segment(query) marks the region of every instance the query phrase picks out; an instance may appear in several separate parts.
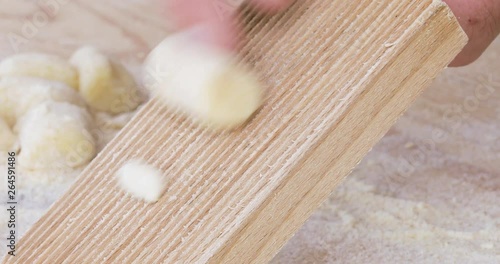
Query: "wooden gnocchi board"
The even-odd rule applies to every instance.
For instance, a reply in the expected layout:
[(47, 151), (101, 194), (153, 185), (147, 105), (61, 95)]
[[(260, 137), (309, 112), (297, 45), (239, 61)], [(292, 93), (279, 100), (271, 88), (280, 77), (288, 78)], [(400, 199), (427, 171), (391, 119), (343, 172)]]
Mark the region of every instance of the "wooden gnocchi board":
[[(152, 100), (86, 169), (72, 187), (18, 243), (18, 256), (4, 258), (4, 263), (264, 263), (276, 253), (338, 184), (356, 165), (430, 82), (453, 58), (466, 43), (466, 37), (445, 5), (439, 1), (383, 0), (379, 1), (303, 0), (296, 3), (285, 13), (270, 18), (244, 9), (241, 15), (246, 22), (247, 40), (241, 51), (242, 57), (259, 71), (268, 90), (266, 103), (246, 126), (232, 132), (216, 133), (199, 127)], [(45, 25), (15, 48), (11, 41), (3, 41), (5, 55), (16, 51), (35, 50), (53, 52), (67, 55), (81, 44), (94, 44), (134, 64), (142, 59), (149, 49), (170, 32), (155, 1), (60, 1), (59, 8)], [(114, 173), (123, 163), (132, 158), (142, 158), (162, 170), (168, 178), (169, 188), (158, 204), (149, 205), (130, 198), (115, 185)], [(16, 4), (15, 12), (50, 12), (50, 7), (25, 1)], [(21, 22), (6, 25), (7, 32), (19, 34)], [(20, 15), (0, 12), (0, 18)], [(56, 39), (60, 46), (49, 44)]]

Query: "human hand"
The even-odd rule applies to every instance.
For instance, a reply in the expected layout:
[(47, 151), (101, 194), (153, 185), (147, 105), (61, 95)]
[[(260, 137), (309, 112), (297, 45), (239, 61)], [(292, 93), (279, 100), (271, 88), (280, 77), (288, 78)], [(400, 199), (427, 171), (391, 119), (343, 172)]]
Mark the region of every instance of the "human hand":
[[(235, 23), (230, 23), (234, 18), (233, 14), (237, 10), (238, 5), (245, 0), (168, 0), (168, 7), (178, 27), (183, 28), (187, 28), (196, 25), (201, 25), (204, 29), (198, 37), (203, 41), (231, 50), (235, 48), (237, 41), (236, 37), (239, 29), (235, 28)], [(500, 32), (500, 0), (444, 0), (450, 7), (457, 18), (460, 24), (469, 37), (469, 43), (449, 66), (463, 66), (471, 63), (477, 59), (487, 48)], [(266, 11), (278, 11), (287, 7), (294, 0), (249, 0), (260, 9)]]
[[(237, 37), (239, 30), (233, 22), (235, 12), (239, 6), (244, 0), (168, 0), (167, 5), (167, 9), (172, 16), (175, 24), (181, 29), (197, 26), (202, 28), (195, 37), (206, 43), (215, 45), (229, 50), (233, 50), (238, 42)], [(276, 12), (282, 10), (292, 3), (293, 0), (247, 0), (259, 10), (266, 12)]]
[(449, 6), (457, 18), (460, 24), (469, 37), (469, 43), (450, 65), (451, 66), (463, 66), (471, 63), (478, 59), (481, 55), (497, 36), (500, 32), (500, 0), (444, 0)]

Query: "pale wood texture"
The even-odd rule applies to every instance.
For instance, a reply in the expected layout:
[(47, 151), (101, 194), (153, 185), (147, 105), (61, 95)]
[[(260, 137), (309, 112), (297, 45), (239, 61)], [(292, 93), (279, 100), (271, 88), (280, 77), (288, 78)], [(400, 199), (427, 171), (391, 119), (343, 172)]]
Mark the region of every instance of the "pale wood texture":
[(463, 68), (450, 68), (440, 75), (374, 148), (308, 220), (273, 260), (272, 264), (303, 264), (384, 263), (500, 263), (500, 248), (494, 246), (500, 241), (500, 167), (500, 74), (500, 39), (497, 40), (478, 62)]
[[(248, 43), (242, 50), (243, 57), (258, 69), (270, 90), (266, 105), (247, 126), (236, 131), (218, 134), (197, 127), (154, 101), (150, 102), (127, 127), (84, 172), (75, 184), (19, 242), (18, 257), (5, 259), (5, 263), (103, 263), (107, 262), (120, 263), (264, 263), (272, 257), (390, 127), (424, 88), (464, 45), (466, 38), (446, 7), (440, 1), (347, 1), (311, 0), (298, 2), (287, 13), (271, 18), (248, 15)], [(141, 157), (163, 170), (169, 179), (169, 189), (158, 204), (147, 205), (130, 198), (116, 187), (113, 175), (122, 163), (134, 157)], [(77, 5), (93, 6), (94, 11), (101, 7), (100, 2), (82, 2)]]

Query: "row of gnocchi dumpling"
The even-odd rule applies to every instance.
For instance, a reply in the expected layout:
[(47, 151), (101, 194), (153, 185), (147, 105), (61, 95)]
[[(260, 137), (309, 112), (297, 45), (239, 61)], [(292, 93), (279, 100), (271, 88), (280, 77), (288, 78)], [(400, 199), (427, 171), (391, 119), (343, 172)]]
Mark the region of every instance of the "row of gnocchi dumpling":
[(93, 126), (92, 117), (87, 108), (112, 114), (117, 114), (134, 110), (142, 102), (135, 80), (124, 67), (106, 56), (93, 47), (83, 47), (74, 53), (69, 62), (57, 56), (35, 53), (14, 55), (0, 62), (0, 151), (19, 151), (19, 162), (22, 167), (31, 170), (66, 168), (74, 168), (87, 164), (96, 154), (96, 142), (90, 132)]

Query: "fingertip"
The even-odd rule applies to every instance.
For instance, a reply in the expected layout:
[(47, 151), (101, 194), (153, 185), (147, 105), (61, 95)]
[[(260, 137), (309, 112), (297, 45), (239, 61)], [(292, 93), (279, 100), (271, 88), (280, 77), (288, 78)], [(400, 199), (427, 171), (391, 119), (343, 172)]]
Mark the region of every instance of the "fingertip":
[(482, 54), (482, 50), (478, 49), (471, 49), (470, 46), (466, 46), (462, 52), (447, 66), (452, 67), (459, 67), (466, 66), (476, 61)]
[(215, 21), (205, 22), (201, 24), (193, 26), (197, 29), (193, 35), (194, 41), (196, 41), (222, 49), (228, 51), (235, 51), (239, 42), (238, 35), (238, 29), (235, 23), (226, 23)]
[(281, 11), (285, 9), (293, 3), (293, 0), (252, 0), (253, 4), (257, 6), (257, 8), (264, 11), (273, 12), (277, 12)]
[(210, 5), (210, 1), (200, 0), (168, 0), (165, 5), (166, 11), (169, 17), (176, 27), (181, 28), (186, 28), (201, 23), (205, 21), (214, 20), (215, 15), (213, 10)]

